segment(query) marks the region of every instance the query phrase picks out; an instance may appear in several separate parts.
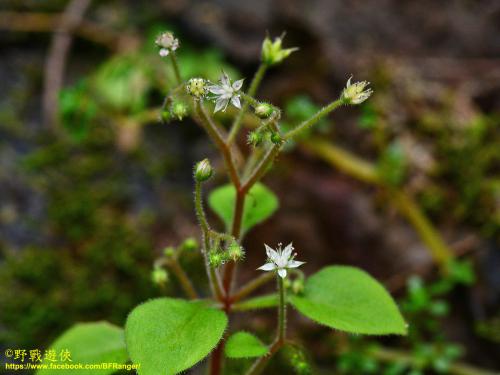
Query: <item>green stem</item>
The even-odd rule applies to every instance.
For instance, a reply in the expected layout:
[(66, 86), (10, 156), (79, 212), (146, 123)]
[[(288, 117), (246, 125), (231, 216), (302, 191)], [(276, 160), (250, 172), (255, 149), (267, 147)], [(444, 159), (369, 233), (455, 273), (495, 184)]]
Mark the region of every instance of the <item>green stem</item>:
[(201, 249), (204, 260), (206, 270), (209, 281), (213, 295), (219, 300), (223, 300), (223, 294), (221, 290), (218, 276), (214, 268), (210, 265), (208, 257), (208, 251), (210, 247), (210, 239), (209, 235), (210, 231), (209, 225), (205, 215), (202, 203), (202, 192), (201, 183), (196, 180), (195, 187), (195, 205), (196, 213), (202, 229), (203, 243)]
[[(250, 103), (246, 99), (241, 109), (238, 113), (234, 121), (227, 140), (228, 144), (232, 143), (237, 135), (242, 125), (242, 121), (245, 114), (248, 109)], [(262, 63), (259, 67), (254, 76), (248, 90), (248, 96), (253, 97), (256, 93), (259, 86), (264, 76), (267, 69), (267, 65)]]
[(192, 299), (197, 299), (198, 295), (191, 282), (191, 281), (181, 266), (176, 258), (168, 259), (168, 264), (173, 273), (175, 274), (181, 285), (186, 294)]
[(183, 82), (182, 81), (178, 64), (176, 56), (174, 52), (172, 51), (170, 51), (170, 57), (172, 65), (177, 82), (179, 85)]
[(247, 191), (258, 181), (262, 178), (267, 171), (268, 167), (273, 161), (281, 149), (281, 145), (274, 144), (267, 152), (265, 155), (257, 165), (253, 171), (242, 185), (243, 190)]
[(267, 272), (252, 280), (240, 288), (232, 297), (232, 303), (239, 301), (244, 298), (250, 294), (255, 290), (269, 281), (274, 277), (272, 273)]
[(231, 148), (224, 140), (218, 128), (201, 102), (195, 99), (194, 104), (195, 113), (198, 121), (212, 139), (222, 154), (232, 182), (238, 190), (240, 186), (240, 179), (232, 155)]
[(341, 99), (335, 101), (324, 107), (309, 119), (304, 121), (295, 128), (291, 130), (284, 135), (285, 140), (291, 139), (303, 131), (314, 125), (327, 115), (336, 109), (345, 102)]
[(260, 374), (268, 363), (277, 352), (285, 343), (286, 331), (286, 291), (283, 284), (283, 279), (277, 274), (278, 284), (279, 303), (278, 308), (278, 327), (275, 340), (270, 347), (269, 351), (266, 355), (261, 357), (257, 359), (247, 372), (246, 375), (256, 375)]

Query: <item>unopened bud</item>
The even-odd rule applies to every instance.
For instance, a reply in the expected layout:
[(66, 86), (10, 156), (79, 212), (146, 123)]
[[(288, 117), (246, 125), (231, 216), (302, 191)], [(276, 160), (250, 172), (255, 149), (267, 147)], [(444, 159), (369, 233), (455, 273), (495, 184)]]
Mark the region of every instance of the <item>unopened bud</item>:
[(270, 117), (274, 111), (274, 107), (271, 104), (267, 103), (259, 103), (259, 104), (255, 106), (254, 110), (256, 115), (260, 118), (264, 119)]
[(244, 256), (244, 252), (242, 247), (236, 242), (232, 242), (229, 246), (227, 250), (228, 256), (234, 261), (241, 260)]
[(293, 281), (291, 287), (293, 293), (296, 294), (300, 294), (303, 292), (304, 288), (304, 281), (301, 279), (297, 279)]
[(174, 116), (179, 120), (181, 120), (188, 115), (188, 106), (184, 103), (180, 101), (174, 101), (172, 104), (171, 108), (171, 112), (173, 116)]
[(154, 284), (159, 285), (165, 285), (168, 280), (168, 275), (167, 271), (162, 268), (158, 267), (155, 267), (152, 272), (151, 275), (151, 279)]
[(223, 253), (217, 250), (211, 250), (209, 253), (209, 257), (208, 255), (210, 265), (215, 268), (222, 266), (225, 262), (226, 261), (225, 257)]
[(161, 119), (161, 121), (164, 123), (168, 123), (170, 122), (172, 118), (172, 114), (168, 109), (164, 109), (164, 111), (163, 109), (160, 115)]
[(182, 250), (190, 251), (194, 251), (198, 249), (198, 241), (194, 238), (190, 237), (185, 240), (184, 241), (181, 245)]
[(166, 257), (173, 257), (175, 254), (175, 248), (171, 246), (167, 246), (169, 247), (164, 248), (163, 252)]
[(277, 132), (272, 132), (270, 138), (271, 142), (277, 145), (281, 144), (283, 141), (281, 135)]
[(248, 133), (247, 141), (248, 143), (249, 144), (255, 147), (259, 145), (262, 141), (263, 140), (263, 136), (262, 132), (258, 131), (252, 131)]
[(212, 176), (213, 172), (210, 162), (208, 159), (204, 159), (196, 164), (194, 170), (194, 176), (195, 180), (199, 182), (203, 182), (207, 180)]

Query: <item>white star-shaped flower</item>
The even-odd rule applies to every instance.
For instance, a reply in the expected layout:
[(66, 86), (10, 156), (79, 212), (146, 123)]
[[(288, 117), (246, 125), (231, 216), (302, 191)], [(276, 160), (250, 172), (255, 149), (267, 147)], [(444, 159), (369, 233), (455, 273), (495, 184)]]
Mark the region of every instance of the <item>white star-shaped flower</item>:
[(268, 271), (272, 271), (276, 270), (281, 278), (285, 278), (287, 274), (287, 269), (300, 267), (304, 262), (293, 260), (296, 255), (291, 253), (294, 249), (292, 243), (291, 243), (282, 250), (281, 244), (278, 244), (278, 248), (276, 250), (272, 248), (265, 244), (266, 252), (268, 257), (268, 261), (269, 262), (258, 268), (259, 270)]
[(347, 82), (346, 86), (342, 93), (342, 98), (349, 104), (359, 104), (363, 102), (370, 97), (374, 90), (367, 88), (370, 83), (366, 81), (351, 83), (352, 75)]
[(236, 108), (241, 108), (240, 97), (238, 92), (241, 88), (243, 83), (243, 79), (236, 81), (231, 84), (231, 81), (227, 74), (223, 71), (219, 80), (220, 84), (216, 85), (212, 85), (208, 87), (209, 91), (214, 94), (214, 98), (216, 102), (214, 112), (218, 112), (220, 110), (225, 111), (230, 101)]

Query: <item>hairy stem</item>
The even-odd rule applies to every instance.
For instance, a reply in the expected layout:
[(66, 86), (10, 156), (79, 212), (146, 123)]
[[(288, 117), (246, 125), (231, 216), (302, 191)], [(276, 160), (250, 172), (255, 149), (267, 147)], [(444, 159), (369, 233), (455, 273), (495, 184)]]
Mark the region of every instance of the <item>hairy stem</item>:
[[(228, 144), (232, 143), (237, 135), (241, 127), (244, 116), (250, 104), (246, 99), (241, 109), (238, 113), (234, 121), (232, 126), (227, 140)], [(267, 65), (262, 63), (259, 67), (254, 76), (248, 90), (248, 95), (252, 97), (255, 95), (258, 88), (264, 76), (267, 69)]]
[(254, 279), (249, 282), (240, 288), (232, 297), (232, 303), (237, 302), (244, 298), (263, 285), (270, 281), (274, 277), (272, 273), (267, 272)]
[(195, 100), (194, 105), (196, 117), (201, 126), (202, 126), (214, 142), (223, 156), (231, 181), (238, 190), (240, 186), (240, 179), (233, 158), (230, 146), (226, 143), (217, 126), (208, 113), (203, 105), (200, 101)]
[(168, 265), (179, 281), (184, 291), (189, 297), (191, 299), (197, 299), (198, 295), (191, 281), (181, 266), (176, 258), (168, 259)]
[(196, 213), (202, 229), (203, 242), (203, 246), (201, 246), (201, 249), (204, 260), (206, 270), (209, 281), (213, 295), (219, 300), (223, 300), (223, 294), (220, 287), (218, 276), (214, 268), (210, 265), (208, 257), (208, 251), (210, 247), (210, 239), (209, 235), (210, 229), (203, 209), (202, 200), (202, 190), (200, 182), (196, 181), (195, 186), (195, 205)]
[(170, 51), (170, 58), (174, 72), (175, 77), (178, 84), (180, 85), (182, 82), (182, 80), (176, 56), (174, 51)]
[(268, 363), (277, 352), (285, 343), (286, 331), (286, 291), (283, 284), (283, 279), (277, 274), (278, 284), (278, 293), (279, 297), (278, 312), (278, 327), (275, 339), (271, 345), (267, 354), (257, 359), (247, 372), (246, 375), (256, 375), (260, 374)]
[(243, 190), (247, 191), (258, 181), (262, 178), (267, 171), (268, 167), (274, 160), (277, 155), (281, 149), (281, 145), (274, 144), (267, 152), (248, 177), (243, 184), (242, 187)]
[(345, 102), (341, 99), (337, 99), (337, 100), (324, 107), (309, 119), (304, 121), (295, 128), (291, 130), (284, 135), (285, 140), (291, 139), (296, 136), (303, 131), (309, 128), (318, 122)]

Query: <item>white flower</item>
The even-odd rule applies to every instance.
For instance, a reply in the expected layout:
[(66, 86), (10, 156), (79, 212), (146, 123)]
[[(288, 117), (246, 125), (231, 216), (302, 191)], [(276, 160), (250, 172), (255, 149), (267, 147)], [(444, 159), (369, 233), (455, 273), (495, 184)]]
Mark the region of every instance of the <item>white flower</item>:
[(231, 84), (231, 81), (227, 74), (223, 71), (219, 80), (220, 84), (218, 85), (212, 85), (207, 88), (215, 96), (216, 104), (214, 112), (218, 112), (220, 110), (225, 111), (230, 101), (236, 108), (241, 108), (240, 97), (238, 92), (241, 88), (243, 83), (243, 79), (236, 81)]
[(297, 261), (293, 258), (297, 255), (291, 253), (294, 249), (292, 243), (291, 243), (282, 250), (281, 245), (282, 244), (278, 244), (278, 248), (276, 250), (272, 248), (265, 244), (266, 252), (268, 257), (268, 261), (269, 262), (258, 268), (260, 270), (267, 271), (271, 271), (276, 270), (281, 278), (285, 278), (287, 274), (287, 269), (292, 268), (296, 268), (300, 266), (306, 262)]
[(365, 89), (370, 83), (366, 81), (351, 83), (352, 75), (348, 80), (347, 84), (342, 93), (342, 99), (348, 104), (359, 104), (363, 102), (370, 97), (373, 92), (373, 89)]
[(159, 56), (164, 57), (168, 56), (171, 51), (175, 51), (179, 46), (179, 40), (176, 38), (174, 36), (171, 32), (164, 32), (158, 36), (155, 41), (155, 44), (160, 48), (159, 51)]

